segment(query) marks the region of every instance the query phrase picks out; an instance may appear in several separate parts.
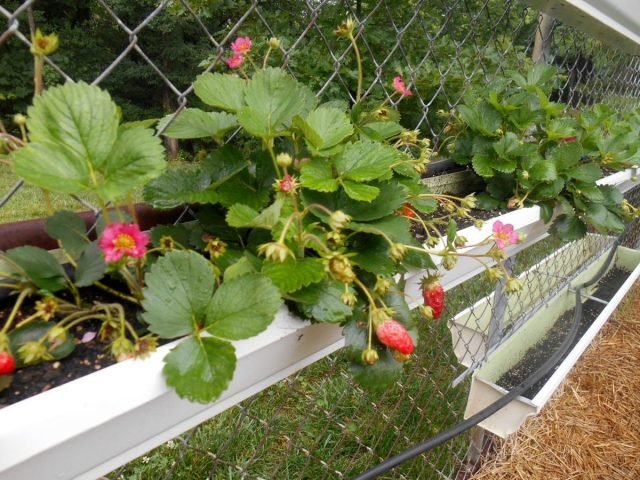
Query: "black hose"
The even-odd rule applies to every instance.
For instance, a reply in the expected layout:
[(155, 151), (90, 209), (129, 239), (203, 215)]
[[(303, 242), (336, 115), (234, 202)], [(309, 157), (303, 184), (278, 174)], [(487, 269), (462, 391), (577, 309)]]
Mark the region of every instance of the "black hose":
[(354, 478), (353, 480), (367, 480), (374, 479), (402, 463), (428, 451), (440, 445), (471, 428), (495, 413), (532, 387), (550, 371), (566, 354), (572, 346), (579, 327), (582, 311), (581, 290), (595, 284), (606, 272), (614, 258), (618, 247), (629, 226), (615, 241), (606, 260), (599, 270), (592, 278), (575, 289), (576, 303), (572, 324), (570, 329), (562, 343), (550, 358), (529, 377), (511, 390), (504, 396), (467, 419), (449, 429), (414, 446), (395, 456), (388, 459)]

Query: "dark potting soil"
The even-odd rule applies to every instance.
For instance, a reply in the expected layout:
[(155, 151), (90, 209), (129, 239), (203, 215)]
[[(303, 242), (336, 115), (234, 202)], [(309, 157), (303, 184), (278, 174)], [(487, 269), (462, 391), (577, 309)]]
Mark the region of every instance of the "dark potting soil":
[[(80, 340), (86, 332), (97, 332), (101, 323), (97, 321), (88, 321), (74, 327), (71, 332), (76, 341), (76, 346), (71, 355), (59, 361), (49, 362), (44, 362), (25, 368), (18, 369), (12, 376), (11, 386), (0, 391), (0, 409), (7, 406), (106, 367), (115, 363), (115, 359), (109, 353), (107, 344), (99, 342), (97, 338), (82, 344)], [(82, 297), (87, 302), (111, 302), (118, 301), (101, 290), (92, 287), (82, 290)], [(142, 325), (137, 320), (138, 309), (133, 305), (126, 302), (121, 302), (128, 320), (136, 330), (141, 329)], [(10, 311), (15, 297), (11, 297), (11, 301), (0, 304), (0, 326)], [(25, 306), (18, 314), (17, 322), (32, 312), (31, 304), (25, 301)]]
[[(510, 390), (532, 375), (556, 350), (563, 342), (572, 325), (575, 310), (571, 309), (562, 315), (542, 339), (527, 351), (522, 359), (508, 371), (500, 377), (496, 383), (507, 390)], [(558, 367), (592, 324), (605, 307), (604, 304), (588, 299), (583, 304), (582, 316), (579, 320), (578, 332), (569, 349), (548, 373), (522, 395), (531, 400), (551, 377)], [(600, 281), (596, 290), (591, 296), (607, 301), (612, 298), (629, 276), (629, 272), (614, 266)]]

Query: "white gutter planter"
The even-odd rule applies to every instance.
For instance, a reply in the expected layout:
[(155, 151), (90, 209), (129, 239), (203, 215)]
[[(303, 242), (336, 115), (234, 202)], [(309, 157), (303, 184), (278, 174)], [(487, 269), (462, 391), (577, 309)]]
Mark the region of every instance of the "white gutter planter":
[[(524, 358), (527, 351), (541, 341), (563, 314), (575, 307), (575, 287), (591, 279), (605, 262), (609, 249), (564, 288), (514, 334), (492, 352), (484, 364), (473, 374), (470, 392), (464, 418), (470, 417), (506, 394), (507, 390), (497, 383), (503, 375)], [(529, 416), (537, 415), (567, 375), (578, 359), (590, 344), (622, 299), (640, 276), (640, 251), (618, 247), (613, 265), (630, 272), (622, 285), (550, 377), (532, 398), (520, 396), (505, 407), (478, 425), (503, 438), (515, 432)], [(547, 352), (546, 357), (550, 356), (553, 352)], [(589, 290), (595, 290), (596, 285)]]
[[(325, 357), (345, 345), (341, 327), (334, 325), (303, 321), (283, 307), (266, 331), (250, 340), (234, 342), (238, 359), (234, 377), (229, 387), (215, 403), (204, 405), (181, 400), (166, 384), (162, 372), (164, 356), (180, 341), (164, 345), (145, 360), (127, 360), (14, 404), (0, 410), (0, 480), (36, 480), (94, 479), (120, 466), (281, 380), (298, 370)], [(525, 242), (507, 249), (509, 256), (546, 237), (547, 225), (542, 222), (538, 206), (511, 212), (485, 222), (483, 229), (471, 227), (459, 232), (472, 243), (490, 236), (493, 223), (497, 220), (515, 225), (516, 230), (527, 235)], [(453, 270), (444, 272), (442, 280), (445, 289), (450, 289), (485, 270), (477, 261), (463, 257)], [(406, 291), (411, 308), (422, 302), (419, 281), (425, 272), (415, 271), (407, 275)], [(632, 169), (602, 180), (618, 185), (622, 192), (631, 187)]]

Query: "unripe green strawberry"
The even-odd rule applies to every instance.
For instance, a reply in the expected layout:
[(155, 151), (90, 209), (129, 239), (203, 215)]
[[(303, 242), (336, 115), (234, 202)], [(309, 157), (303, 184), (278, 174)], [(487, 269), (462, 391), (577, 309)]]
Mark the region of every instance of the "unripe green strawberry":
[(404, 326), (395, 320), (391, 319), (383, 322), (376, 328), (376, 335), (381, 343), (405, 355), (408, 355), (412, 353), (415, 347), (413, 340)]

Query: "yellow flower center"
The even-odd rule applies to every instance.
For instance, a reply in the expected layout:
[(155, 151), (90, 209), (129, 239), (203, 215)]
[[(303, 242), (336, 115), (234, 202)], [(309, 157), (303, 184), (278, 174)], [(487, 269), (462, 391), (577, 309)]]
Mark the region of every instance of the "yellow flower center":
[(135, 248), (135, 241), (131, 235), (125, 234), (120, 233), (116, 238), (113, 243), (114, 247), (119, 250), (127, 250)]

